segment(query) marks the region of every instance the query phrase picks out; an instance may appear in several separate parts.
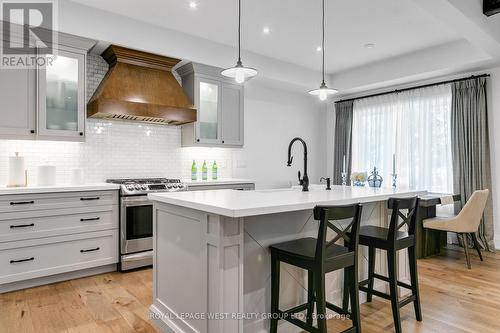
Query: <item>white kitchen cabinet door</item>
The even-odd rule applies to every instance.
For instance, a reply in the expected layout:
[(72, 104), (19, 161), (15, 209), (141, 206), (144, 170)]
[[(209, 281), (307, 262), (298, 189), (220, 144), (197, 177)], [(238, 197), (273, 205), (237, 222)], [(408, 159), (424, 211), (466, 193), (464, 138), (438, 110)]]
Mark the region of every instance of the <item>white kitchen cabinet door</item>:
[(60, 138), (83, 138), (85, 129), (85, 56), (84, 54), (58, 50), (57, 55), (51, 66), (44, 68), (39, 68), (38, 73), (38, 81), (37, 85), (38, 93), (38, 134), (41, 139)]
[(221, 106), (222, 86), (219, 81), (202, 78), (198, 78), (195, 80), (196, 84), (196, 93), (197, 99), (196, 103), (197, 107), (196, 138), (197, 143), (206, 144), (219, 144), (221, 141), (221, 128), (220, 124), (221, 114)]
[(222, 144), (227, 145), (243, 145), (244, 135), (243, 131), (244, 123), (243, 119), (244, 115), (243, 108), (243, 86), (239, 85), (223, 83), (222, 88), (222, 117), (221, 121), (222, 125)]
[(9, 138), (33, 138), (35, 135), (35, 108), (36, 104), (35, 97), (35, 71), (28, 69), (0, 69), (0, 137)]

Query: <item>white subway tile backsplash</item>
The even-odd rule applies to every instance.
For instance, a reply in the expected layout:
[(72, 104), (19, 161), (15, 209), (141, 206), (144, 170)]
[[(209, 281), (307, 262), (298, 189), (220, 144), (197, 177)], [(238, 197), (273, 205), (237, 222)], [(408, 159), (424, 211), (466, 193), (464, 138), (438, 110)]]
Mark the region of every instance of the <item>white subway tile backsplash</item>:
[[(71, 179), (71, 169), (80, 167), (84, 169), (86, 182), (101, 182), (108, 178), (133, 177), (157, 177), (190, 178), (192, 161), (196, 160), (200, 178), (202, 162), (206, 160), (210, 170), (212, 163), (216, 159), (220, 178), (231, 178), (233, 174), (233, 156), (236, 149), (208, 148), (195, 147), (191, 148), (181, 148), (181, 128), (126, 122), (114, 122), (95, 119), (87, 119), (86, 128), (86, 143), (43, 141), (0, 140), (0, 185), (6, 184), (8, 177), (8, 157), (18, 152), (25, 157), (29, 183), (36, 184), (36, 169), (38, 165), (47, 164), (55, 165), (57, 169), (57, 179), (59, 183), (69, 183)], [(108, 68), (107, 63), (99, 56), (89, 55), (87, 73), (87, 100), (90, 98), (104, 76)]]

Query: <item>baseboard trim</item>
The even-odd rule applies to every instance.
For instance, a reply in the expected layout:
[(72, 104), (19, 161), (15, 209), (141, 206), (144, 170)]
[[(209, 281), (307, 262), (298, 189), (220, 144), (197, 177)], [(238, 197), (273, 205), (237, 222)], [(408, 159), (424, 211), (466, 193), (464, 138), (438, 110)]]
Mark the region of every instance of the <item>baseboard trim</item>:
[(152, 304), (149, 309), (149, 318), (153, 323), (156, 327), (160, 328), (161, 331), (167, 333), (181, 333), (183, 332), (174, 325), (171, 326), (165, 321), (161, 318), (164, 318), (164, 315), (158, 308), (155, 304)]
[(118, 266), (115, 264), (110, 264), (93, 268), (58, 274), (49, 276), (20, 281), (8, 283), (0, 285), (0, 294), (13, 291), (50, 284), (63, 281), (74, 279), (116, 271)]

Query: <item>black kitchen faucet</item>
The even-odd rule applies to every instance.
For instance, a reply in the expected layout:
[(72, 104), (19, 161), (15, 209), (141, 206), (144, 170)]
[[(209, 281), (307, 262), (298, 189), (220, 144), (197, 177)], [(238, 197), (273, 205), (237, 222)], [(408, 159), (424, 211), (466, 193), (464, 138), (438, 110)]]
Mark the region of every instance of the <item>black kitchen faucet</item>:
[(302, 143), (304, 150), (304, 174), (302, 178), (301, 177), (301, 173), (299, 169), (298, 174), (299, 184), (302, 185), (302, 191), (306, 191), (305, 192), (309, 191), (309, 179), (307, 173), (307, 146), (304, 140), (298, 137), (295, 137), (290, 143), (288, 149), (288, 160), (287, 165), (289, 168), (292, 164), (293, 160), (293, 156), (291, 156), (291, 152), (293, 144), (297, 141), (299, 141)]

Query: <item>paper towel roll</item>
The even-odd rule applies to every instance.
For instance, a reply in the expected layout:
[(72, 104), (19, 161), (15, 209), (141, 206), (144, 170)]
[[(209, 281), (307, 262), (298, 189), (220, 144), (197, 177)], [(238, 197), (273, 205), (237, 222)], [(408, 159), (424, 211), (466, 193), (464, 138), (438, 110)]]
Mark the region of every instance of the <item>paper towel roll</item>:
[(55, 166), (47, 165), (40, 165), (42, 166), (38, 166), (37, 173), (37, 185), (40, 186), (47, 186), (56, 185), (56, 168)]
[(19, 152), (15, 152), (15, 156), (9, 156), (9, 170), (8, 185), (6, 186), (13, 187), (20, 187), (26, 185), (25, 174), (25, 162), (23, 156), (19, 156)]

